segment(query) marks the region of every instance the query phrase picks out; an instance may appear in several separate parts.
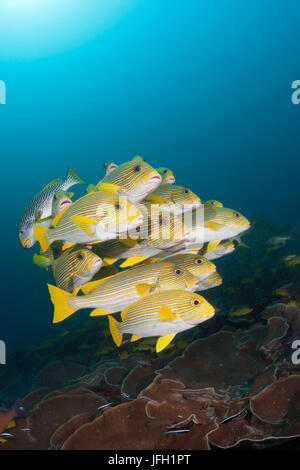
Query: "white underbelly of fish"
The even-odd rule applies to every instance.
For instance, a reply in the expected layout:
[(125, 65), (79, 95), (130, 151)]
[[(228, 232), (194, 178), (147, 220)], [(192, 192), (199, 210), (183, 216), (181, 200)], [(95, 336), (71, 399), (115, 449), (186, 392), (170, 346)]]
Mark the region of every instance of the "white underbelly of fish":
[(76, 303), (80, 302), (80, 308), (97, 308), (105, 310), (112, 313), (120, 312), (121, 311), (128, 306), (141, 298), (134, 289), (132, 292), (128, 292), (124, 294), (111, 294), (106, 297), (99, 297), (88, 295), (87, 298), (82, 297), (81, 299), (79, 296)]
[(196, 325), (191, 326), (179, 320), (177, 322), (176, 320), (172, 322), (160, 322), (156, 324), (148, 325), (135, 326), (130, 328), (129, 326), (127, 327), (123, 326), (119, 327), (120, 333), (126, 333), (133, 334), (140, 337), (165, 336), (178, 333), (186, 330), (191, 328)]
[(96, 232), (92, 235), (87, 234), (83, 231), (79, 229), (75, 228), (65, 233), (61, 232), (57, 229), (54, 234), (49, 233), (49, 240), (61, 240), (75, 244), (79, 244), (88, 243), (94, 241), (105, 241), (110, 240), (116, 238), (116, 233), (114, 232), (105, 231), (97, 226)]

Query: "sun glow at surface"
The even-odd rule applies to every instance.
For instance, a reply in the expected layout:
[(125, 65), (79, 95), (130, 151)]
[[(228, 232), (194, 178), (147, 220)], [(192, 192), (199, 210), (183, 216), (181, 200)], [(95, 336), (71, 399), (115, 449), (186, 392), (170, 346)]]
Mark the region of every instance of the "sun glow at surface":
[(132, 8), (137, 5), (138, 0), (0, 0), (0, 59), (27, 59), (36, 58), (55, 53), (64, 51), (76, 46), (102, 33), (109, 28)]

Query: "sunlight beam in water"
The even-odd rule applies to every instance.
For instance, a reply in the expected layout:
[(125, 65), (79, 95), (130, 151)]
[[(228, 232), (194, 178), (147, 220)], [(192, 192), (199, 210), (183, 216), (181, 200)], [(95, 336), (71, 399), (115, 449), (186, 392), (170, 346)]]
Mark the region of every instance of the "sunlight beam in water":
[(139, 0), (0, 0), (0, 60), (30, 60), (66, 51), (100, 35), (125, 15), (138, 4)]

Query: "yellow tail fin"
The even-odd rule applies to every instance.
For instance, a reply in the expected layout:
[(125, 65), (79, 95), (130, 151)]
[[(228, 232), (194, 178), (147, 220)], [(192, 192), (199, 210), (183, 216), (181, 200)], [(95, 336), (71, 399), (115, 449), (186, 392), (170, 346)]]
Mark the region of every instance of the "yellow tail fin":
[(53, 323), (57, 323), (62, 321), (67, 318), (75, 312), (76, 312), (77, 308), (73, 308), (69, 306), (68, 301), (70, 298), (74, 297), (72, 294), (52, 285), (48, 284), (49, 291), (54, 307), (54, 312)]
[(40, 243), (41, 251), (44, 252), (47, 250), (51, 243), (51, 242), (46, 239), (46, 235), (51, 231), (49, 229), (41, 225), (39, 225), (35, 224), (33, 229), (34, 231), (34, 235), (37, 241)]
[(121, 345), (122, 339), (123, 334), (120, 334), (118, 326), (120, 325), (120, 321), (119, 323), (115, 318), (110, 315), (108, 316), (109, 322), (110, 332), (111, 332), (113, 340), (118, 347)]

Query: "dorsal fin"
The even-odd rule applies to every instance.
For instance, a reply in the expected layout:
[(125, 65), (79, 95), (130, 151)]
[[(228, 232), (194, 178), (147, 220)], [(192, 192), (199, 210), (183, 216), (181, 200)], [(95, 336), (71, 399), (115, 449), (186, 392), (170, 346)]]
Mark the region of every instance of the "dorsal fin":
[(52, 180), (47, 184), (43, 187), (42, 191), (54, 185), (61, 184), (62, 182), (61, 178), (56, 178)]

